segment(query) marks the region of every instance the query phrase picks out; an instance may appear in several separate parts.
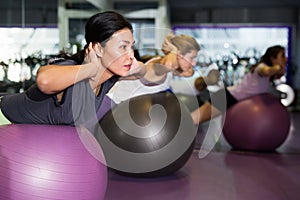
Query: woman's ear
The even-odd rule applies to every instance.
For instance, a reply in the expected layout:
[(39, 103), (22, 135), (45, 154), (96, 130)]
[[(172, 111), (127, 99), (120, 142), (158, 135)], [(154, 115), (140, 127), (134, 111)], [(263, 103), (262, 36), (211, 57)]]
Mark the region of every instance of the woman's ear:
[(177, 53), (177, 59), (182, 59), (184, 57), (182, 53), (180, 53), (182, 52), (178, 50)]
[(102, 57), (103, 53), (103, 48), (99, 42), (97, 42), (93, 44), (93, 48), (96, 53), (97, 57)]

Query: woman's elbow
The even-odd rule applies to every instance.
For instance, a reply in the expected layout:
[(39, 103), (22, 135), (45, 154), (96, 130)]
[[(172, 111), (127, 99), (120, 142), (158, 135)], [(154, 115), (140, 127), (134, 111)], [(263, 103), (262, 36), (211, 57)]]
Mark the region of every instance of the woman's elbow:
[(40, 91), (46, 94), (50, 94), (54, 93), (50, 90), (50, 82), (47, 77), (46, 77), (44, 73), (38, 72), (36, 78), (36, 83)]

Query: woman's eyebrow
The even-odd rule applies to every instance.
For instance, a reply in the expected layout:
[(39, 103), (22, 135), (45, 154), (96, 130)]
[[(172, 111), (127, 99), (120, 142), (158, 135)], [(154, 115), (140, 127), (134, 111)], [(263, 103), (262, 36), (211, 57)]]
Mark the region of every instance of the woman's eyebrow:
[[(130, 41), (126, 40), (122, 40), (119, 42), (123, 42), (127, 44), (130, 44)], [(133, 44), (135, 44), (135, 41), (133, 41)]]

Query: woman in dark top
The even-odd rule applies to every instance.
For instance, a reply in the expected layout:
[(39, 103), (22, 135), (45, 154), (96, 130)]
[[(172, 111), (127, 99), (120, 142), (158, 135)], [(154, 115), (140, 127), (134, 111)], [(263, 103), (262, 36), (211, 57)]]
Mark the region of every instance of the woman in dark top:
[[(130, 79), (135, 79), (143, 77), (146, 73), (146, 68), (143, 63), (139, 62), (135, 59), (133, 49), (135, 41), (134, 42), (132, 25), (124, 17), (118, 13), (113, 11), (106, 11), (94, 15), (88, 19), (85, 28), (85, 37), (87, 45), (81, 51), (74, 55), (70, 56), (62, 54), (50, 60), (48, 65), (39, 68), (36, 79), (36, 83), (26, 91), (21, 93), (2, 96), (0, 104), (1, 110), (0, 116), (10, 123), (46, 124), (55, 125), (84, 125), (91, 130), (98, 120), (100, 115), (103, 115), (100, 108), (105, 95), (114, 84), (121, 76)], [(176, 55), (169, 54), (163, 64), (171, 67), (176, 66)], [(0, 125), (2, 120), (0, 118)]]
[(107, 92), (118, 79), (119, 77), (130, 76), (134, 76), (137, 78), (145, 73), (144, 66), (135, 59), (133, 50), (134, 42), (132, 26), (122, 15), (112, 11), (106, 11), (92, 16), (87, 22), (85, 28), (85, 38), (87, 44), (84, 49), (72, 56), (62, 54), (51, 60), (47, 66), (40, 67), (38, 71), (35, 84), (26, 91), (22, 93), (6, 95), (1, 98), (1, 110), (4, 116), (12, 123), (48, 124), (57, 125), (76, 125), (85, 123), (92, 119), (95, 119), (95, 115), (100, 106), (104, 96)]

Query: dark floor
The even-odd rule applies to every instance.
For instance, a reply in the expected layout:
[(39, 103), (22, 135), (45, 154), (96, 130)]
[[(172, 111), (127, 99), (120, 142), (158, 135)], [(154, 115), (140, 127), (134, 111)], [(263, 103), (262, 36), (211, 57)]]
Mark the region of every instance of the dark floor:
[(228, 143), (221, 137), (217, 145), (211, 147), (211, 151), (201, 157), (198, 150), (196, 149), (184, 167), (171, 176), (166, 177), (149, 179), (133, 178), (121, 176), (110, 171), (106, 195), (105, 200), (201, 200), (285, 200), (300, 200), (300, 112), (291, 112), (292, 121), (289, 135), (285, 142), (278, 148), (276, 152), (268, 153), (260, 153), (236, 151), (232, 151)]

